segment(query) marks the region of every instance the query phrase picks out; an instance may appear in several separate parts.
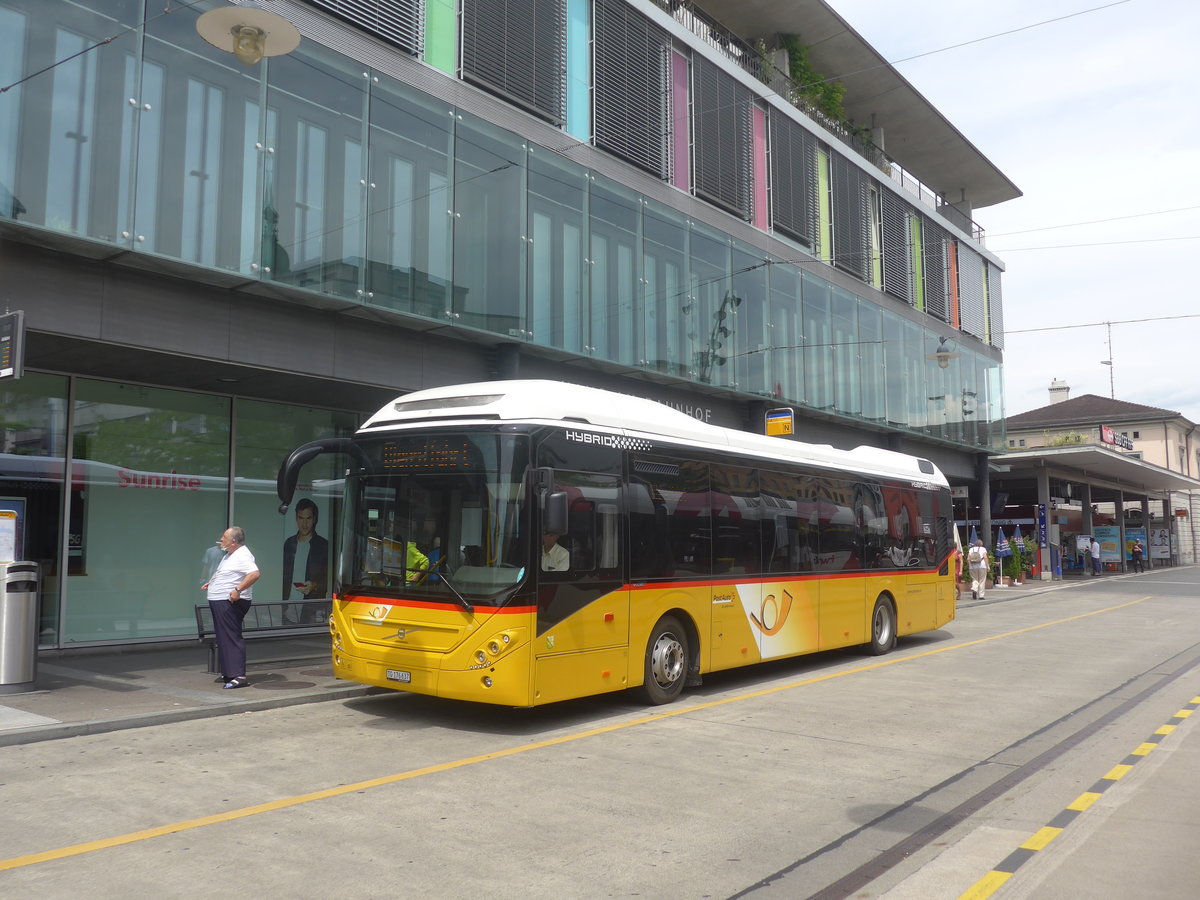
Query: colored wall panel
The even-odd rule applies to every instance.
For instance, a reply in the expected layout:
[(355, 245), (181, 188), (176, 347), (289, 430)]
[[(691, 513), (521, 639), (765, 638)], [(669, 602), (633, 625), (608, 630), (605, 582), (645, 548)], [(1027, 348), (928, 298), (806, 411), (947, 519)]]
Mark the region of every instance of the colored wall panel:
[(448, 74), (455, 75), (457, 66), (457, 27), (456, 4), (451, 0), (426, 0), (425, 13), (424, 61)]
[(671, 184), (684, 191), (690, 191), (690, 139), (689, 116), (689, 63), (686, 57), (677, 53), (672, 53), (672, 173)]
[(591, 137), (591, 124), (590, 85), (592, 64), (588, 12), (589, 7), (588, 0), (567, 0), (566, 19), (566, 132), (581, 141), (588, 141)]
[(767, 175), (766, 142), (766, 118), (764, 110), (756, 106), (752, 110), (752, 126), (753, 194), (754, 201), (753, 222), (755, 226), (765, 230), (768, 226)]
[(948, 279), (947, 292), (949, 303), (949, 321), (952, 326), (959, 327), (960, 321), (958, 282), (958, 264), (957, 255), (958, 247), (957, 242), (951, 240), (946, 244), (947, 258), (947, 275)]

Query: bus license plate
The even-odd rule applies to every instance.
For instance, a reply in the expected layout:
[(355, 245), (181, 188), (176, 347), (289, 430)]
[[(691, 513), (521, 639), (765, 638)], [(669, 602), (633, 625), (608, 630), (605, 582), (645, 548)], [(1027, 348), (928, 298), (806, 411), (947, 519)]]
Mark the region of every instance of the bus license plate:
[(387, 669), (385, 673), (386, 679), (403, 683), (411, 683), (411, 673), (407, 671), (390, 669)]

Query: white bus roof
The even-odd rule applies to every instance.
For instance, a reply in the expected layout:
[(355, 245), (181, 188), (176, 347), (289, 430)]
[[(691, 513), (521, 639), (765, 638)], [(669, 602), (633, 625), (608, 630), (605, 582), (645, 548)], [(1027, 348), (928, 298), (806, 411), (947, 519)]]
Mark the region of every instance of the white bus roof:
[(715, 450), (730, 449), (759, 458), (779, 458), (885, 477), (911, 480), (945, 487), (948, 483), (942, 473), (928, 460), (865, 445), (848, 451), (784, 438), (770, 437), (704, 423), (674, 408), (646, 399), (574, 384), (545, 380), (513, 380), (445, 386), (403, 395), (371, 416), (357, 432), (364, 435), (435, 424), (441, 426), (501, 421), (553, 424), (639, 439), (679, 443)]

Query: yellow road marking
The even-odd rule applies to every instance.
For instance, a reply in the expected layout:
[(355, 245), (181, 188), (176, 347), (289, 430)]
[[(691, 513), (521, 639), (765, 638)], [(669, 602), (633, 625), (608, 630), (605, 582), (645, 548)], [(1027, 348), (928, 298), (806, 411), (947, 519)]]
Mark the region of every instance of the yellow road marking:
[(208, 816), (176, 822), (98, 840), (81, 843), (0, 861), (0, 872), (65, 858), (279, 810), (319, 800), (327, 799), (555, 746), (735, 703), (769, 696), (793, 689), (975, 646), (1122, 609), (1152, 599), (1147, 596), (1133, 601), (1000, 634), (900, 657), (894, 657), (850, 669), (842, 670), (742, 694), (665, 710), (626, 721), (531, 743), (318, 791), (310, 792)]
[(995, 871), (991, 871), (978, 881), (967, 891), (960, 896), (959, 900), (983, 900), (988, 897), (1012, 877), (1012, 873), (1007, 873)]
[(1039, 830), (1024, 843), (1020, 845), (1020, 849), (1034, 850), (1039, 851), (1043, 849), (1061, 833), (1063, 829), (1058, 827), (1046, 826)]
[(1076, 811), (1085, 811), (1099, 799), (1102, 795), (1096, 792), (1084, 792), (1070, 804), (1065, 809)]
[(1101, 778), (1105, 780), (1117, 781), (1124, 777), (1128, 772), (1132, 770), (1132, 765), (1120, 764), (1115, 766)]
[(1145, 756), (1147, 755), (1156, 748), (1157, 744), (1149, 742), (1144, 742), (1132, 751), (1132, 755)]

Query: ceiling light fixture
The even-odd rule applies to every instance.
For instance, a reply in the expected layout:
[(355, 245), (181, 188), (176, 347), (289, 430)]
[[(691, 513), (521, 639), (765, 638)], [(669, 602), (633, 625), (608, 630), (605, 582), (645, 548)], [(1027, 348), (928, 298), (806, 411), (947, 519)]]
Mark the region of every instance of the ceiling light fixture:
[(221, 50), (231, 53), (242, 63), (248, 66), (256, 64), (265, 57), (285, 55), (295, 49), (300, 43), (300, 34), (296, 26), (283, 17), (271, 11), (254, 7), (229, 6), (216, 8), (201, 15), (196, 22), (197, 31), (207, 42)]
[(943, 336), (939, 338), (937, 350), (933, 353), (925, 356), (927, 360), (935, 361), (940, 369), (947, 369), (951, 360), (959, 358), (962, 354), (950, 350), (947, 344), (947, 338)]

